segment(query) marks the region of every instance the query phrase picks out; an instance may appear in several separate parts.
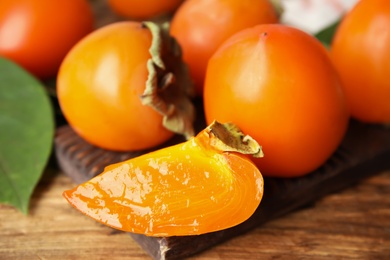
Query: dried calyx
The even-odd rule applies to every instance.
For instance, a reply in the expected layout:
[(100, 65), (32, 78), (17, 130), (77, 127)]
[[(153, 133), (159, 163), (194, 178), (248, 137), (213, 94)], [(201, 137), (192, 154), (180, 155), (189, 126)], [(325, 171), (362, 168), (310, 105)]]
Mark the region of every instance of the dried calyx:
[(221, 151), (228, 152), (237, 152), (243, 154), (248, 154), (258, 158), (264, 156), (263, 152), (261, 147), (256, 140), (249, 136), (244, 134), (235, 124), (229, 123), (223, 124), (215, 121), (204, 130), (209, 134), (210, 138), (210, 145), (216, 149)]
[(188, 68), (182, 59), (181, 48), (174, 38), (169, 35), (169, 23), (164, 23), (160, 24), (152, 22), (144, 22), (143, 26), (147, 28), (151, 31), (153, 39), (152, 44), (149, 50), (152, 58), (148, 60), (147, 67), (149, 73), (145, 90), (141, 98), (141, 102), (145, 105), (150, 106), (158, 112), (163, 115), (163, 125), (169, 130), (176, 133), (184, 135), (188, 139), (194, 135), (193, 123), (195, 118), (195, 109), (192, 103), (191, 99), (194, 95), (194, 89), (192, 81), (190, 78)]

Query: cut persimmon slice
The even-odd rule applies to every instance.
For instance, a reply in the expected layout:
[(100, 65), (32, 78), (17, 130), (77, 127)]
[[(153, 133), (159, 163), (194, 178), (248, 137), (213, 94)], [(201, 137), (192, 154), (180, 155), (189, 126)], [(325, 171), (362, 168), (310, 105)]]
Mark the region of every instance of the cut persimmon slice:
[(152, 236), (180, 236), (201, 234), (224, 229), (237, 225), (250, 217), (259, 205), (263, 194), (263, 178), (257, 167), (244, 154), (262, 155), (261, 148), (256, 141), (243, 135), (234, 125), (215, 122), (195, 136), (183, 143), (165, 148), (122, 162), (108, 166), (101, 174), (71, 190), (65, 191), (63, 194), (70, 204), (86, 215), (106, 225), (120, 230)]

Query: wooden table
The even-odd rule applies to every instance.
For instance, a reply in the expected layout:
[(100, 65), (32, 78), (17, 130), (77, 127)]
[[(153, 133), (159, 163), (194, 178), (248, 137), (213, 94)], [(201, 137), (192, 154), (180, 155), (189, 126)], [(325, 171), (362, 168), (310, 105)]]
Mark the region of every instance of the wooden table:
[[(193, 257), (190, 259), (390, 259), (390, 170), (373, 176), (348, 189), (328, 196), (307, 207), (270, 222), (244, 235), (237, 237)], [(54, 168), (49, 168), (35, 191), (31, 202), (30, 213), (27, 217), (10, 206), (0, 205), (0, 259), (143, 259), (151, 258), (135, 243), (129, 235), (101, 225), (73, 209), (61, 196), (62, 191), (75, 185), (70, 178)]]

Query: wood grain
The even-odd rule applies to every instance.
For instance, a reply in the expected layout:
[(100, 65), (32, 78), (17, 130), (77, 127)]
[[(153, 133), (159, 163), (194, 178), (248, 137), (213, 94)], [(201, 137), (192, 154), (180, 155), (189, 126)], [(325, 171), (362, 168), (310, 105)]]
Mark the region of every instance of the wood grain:
[[(241, 236), (234, 238), (211, 249), (189, 258), (201, 260), (212, 259), (364, 259), (389, 259), (390, 255), (390, 171), (385, 171), (360, 182), (356, 185), (341, 192), (324, 197), (308, 207), (269, 222)], [(67, 204), (61, 195), (63, 191), (74, 186), (74, 182), (67, 176), (55, 169), (49, 169), (34, 193), (30, 208), (31, 214), (27, 217), (10, 206), (0, 205), (0, 259), (14, 260), (25, 259), (59, 259), (63, 260), (94, 259), (151, 259), (127, 233), (115, 231), (84, 216)]]

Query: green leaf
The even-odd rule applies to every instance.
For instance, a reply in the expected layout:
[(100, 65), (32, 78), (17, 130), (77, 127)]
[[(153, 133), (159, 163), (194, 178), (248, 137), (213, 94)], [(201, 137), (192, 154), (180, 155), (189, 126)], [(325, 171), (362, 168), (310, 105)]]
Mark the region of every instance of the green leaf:
[(340, 20), (339, 20), (335, 22), (322, 30), (316, 34), (314, 36), (323, 43), (325, 47), (329, 48), (331, 44), (333, 37), (337, 29), (340, 22)]
[(15, 64), (5, 59), (0, 57), (0, 203), (10, 204), (21, 210), (24, 214), (28, 214), (29, 201), (34, 189), (42, 175), (51, 153), (55, 126), (54, 121), (52, 107), (48, 96), (44, 88), (40, 82)]

